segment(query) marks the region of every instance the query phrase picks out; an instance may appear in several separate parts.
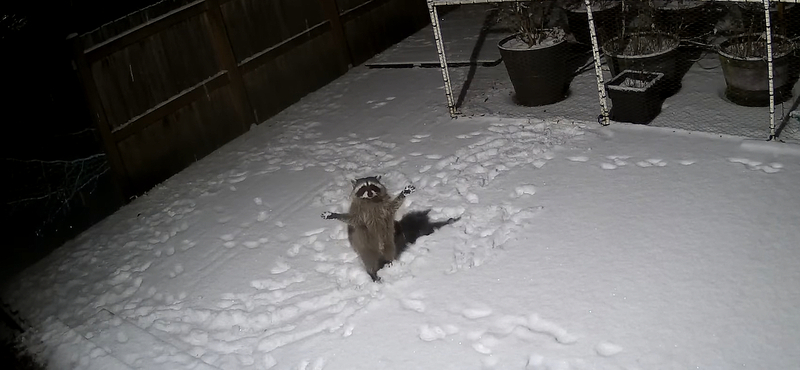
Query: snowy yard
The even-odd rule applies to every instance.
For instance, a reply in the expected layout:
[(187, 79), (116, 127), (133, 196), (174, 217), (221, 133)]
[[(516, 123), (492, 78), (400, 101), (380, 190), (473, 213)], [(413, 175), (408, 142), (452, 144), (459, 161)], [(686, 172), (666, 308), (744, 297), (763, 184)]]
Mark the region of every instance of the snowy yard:
[[(28, 340), (53, 369), (558, 369), (791, 369), (800, 364), (800, 164), (797, 146), (657, 128), (552, 120), (448, 117), (439, 69), (368, 69), (361, 66), (150, 191), (23, 273), (4, 290), (4, 296), (35, 330)], [(461, 220), (417, 241), (397, 262), (379, 272), (384, 283), (373, 283), (348, 245), (344, 224), (319, 218), (321, 211), (346, 211), (351, 178), (380, 174), (393, 194), (409, 183), (416, 186), (400, 213), (431, 208), (434, 219), (462, 216)]]

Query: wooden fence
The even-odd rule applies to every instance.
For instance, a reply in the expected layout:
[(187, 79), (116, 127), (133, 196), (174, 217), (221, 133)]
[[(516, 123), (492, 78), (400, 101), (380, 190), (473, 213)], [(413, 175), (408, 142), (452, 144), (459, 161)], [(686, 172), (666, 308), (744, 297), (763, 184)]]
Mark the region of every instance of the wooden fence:
[(166, 0), (80, 36), (71, 36), (75, 62), (115, 177), (126, 195), (134, 195), (144, 191), (248, 130), (251, 124), (263, 121), (346, 72), (351, 66), (362, 63), (375, 54), (424, 26), (429, 21), (425, 0)]

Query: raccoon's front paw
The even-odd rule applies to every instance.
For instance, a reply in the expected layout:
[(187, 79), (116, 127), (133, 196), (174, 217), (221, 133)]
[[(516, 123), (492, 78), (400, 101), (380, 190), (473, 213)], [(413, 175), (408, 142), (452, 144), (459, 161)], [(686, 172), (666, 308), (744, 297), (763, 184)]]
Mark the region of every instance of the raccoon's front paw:
[(328, 211), (326, 211), (321, 214), (321, 218), (326, 219), (333, 219), (333, 213)]
[(414, 192), (416, 189), (414, 185), (408, 185), (402, 190), (402, 194), (405, 196), (406, 196)]

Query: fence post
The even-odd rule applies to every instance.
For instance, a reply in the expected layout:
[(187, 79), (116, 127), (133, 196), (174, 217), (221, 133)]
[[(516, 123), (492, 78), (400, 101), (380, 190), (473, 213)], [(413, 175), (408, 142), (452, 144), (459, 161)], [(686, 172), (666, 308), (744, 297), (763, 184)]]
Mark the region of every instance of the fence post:
[(207, 14), (211, 30), (212, 43), (219, 62), (226, 71), (231, 82), (231, 90), (233, 95), (235, 107), (240, 118), (243, 128), (243, 132), (247, 132), (251, 124), (256, 123), (256, 115), (249, 100), (241, 73), (230, 43), (220, 6), (220, 0), (205, 0), (207, 7)]
[(101, 100), (100, 95), (89, 65), (86, 59), (82, 39), (76, 33), (72, 33), (67, 37), (67, 41), (71, 44), (73, 55), (74, 66), (77, 72), (84, 90), (84, 94), (88, 103), (94, 124), (100, 134), (103, 144), (113, 176), (113, 182), (118, 189), (122, 198), (123, 203), (127, 203), (127, 198), (133, 195), (131, 189), (132, 189), (127, 172), (116, 142), (114, 138)]
[(343, 54), (340, 54), (339, 62), (342, 73), (346, 72), (353, 64), (354, 59), (348, 44), (344, 30), (344, 27), (341, 21), (339, 9), (336, 0), (321, 0), (325, 13), (328, 18), (331, 28), (332, 35), (339, 50), (343, 51)]

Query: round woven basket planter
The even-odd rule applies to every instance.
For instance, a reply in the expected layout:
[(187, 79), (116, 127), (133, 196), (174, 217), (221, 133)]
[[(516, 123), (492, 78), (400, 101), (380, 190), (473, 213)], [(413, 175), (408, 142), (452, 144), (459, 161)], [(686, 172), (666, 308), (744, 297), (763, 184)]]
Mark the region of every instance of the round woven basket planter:
[(504, 46), (508, 41), (512, 40), (517, 36), (510, 36), (500, 41), (498, 45), (499, 50), (515, 91), (515, 100), (518, 104), (528, 106), (538, 106), (551, 104), (565, 99), (568, 93), (572, 75), (565, 60), (569, 58), (570, 52), (569, 44), (562, 40), (552, 45), (536, 47), (523, 50)]

